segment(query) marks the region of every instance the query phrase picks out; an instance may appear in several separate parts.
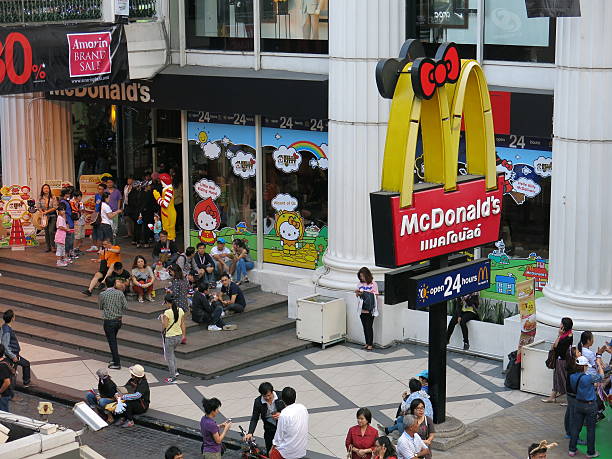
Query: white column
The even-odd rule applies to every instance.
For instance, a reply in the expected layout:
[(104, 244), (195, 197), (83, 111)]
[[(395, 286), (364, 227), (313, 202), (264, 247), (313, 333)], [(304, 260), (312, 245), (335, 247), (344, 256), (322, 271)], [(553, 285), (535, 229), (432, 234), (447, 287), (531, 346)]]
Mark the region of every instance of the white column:
[(71, 112), (69, 103), (45, 100), (41, 93), (0, 97), (0, 114), (3, 184), (8, 185), (17, 184), (30, 186), (34, 193), (37, 193), (44, 180), (49, 179), (69, 180), (74, 183), (75, 170), (71, 123)]
[(383, 271), (374, 267), (374, 257), (369, 200), (369, 193), (380, 189), (380, 178), (389, 108), (389, 101), (382, 99), (378, 93), (375, 80), (375, 68), (379, 58), (396, 57), (405, 38), (405, 0), (334, 0), (329, 3), (330, 10), (329, 117), (329, 192), (328, 205), (329, 247), (324, 261), (330, 272), (320, 278), (319, 283), (325, 287), (352, 290), (357, 282), (356, 273), (361, 266), (369, 266), (375, 274)]
[(612, 4), (606, 0), (581, 1), (582, 18), (561, 18), (557, 20), (556, 64), (557, 68), (554, 108), (553, 170), (551, 200), (550, 247), (550, 280), (544, 291), (545, 297), (537, 302), (538, 321), (557, 326), (563, 316), (571, 317), (578, 330), (612, 331), (612, 206), (609, 171), (612, 160), (612, 30), (608, 22), (612, 14)]

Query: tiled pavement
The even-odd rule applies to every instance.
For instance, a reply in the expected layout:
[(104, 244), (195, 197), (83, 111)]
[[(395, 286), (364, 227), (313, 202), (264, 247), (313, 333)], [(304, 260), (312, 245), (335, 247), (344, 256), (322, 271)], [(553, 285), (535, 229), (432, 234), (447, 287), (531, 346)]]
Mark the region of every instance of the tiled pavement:
[[(247, 427), (253, 400), (262, 381), (270, 381), (278, 389), (290, 385), (298, 391), (298, 401), (306, 405), (310, 413), (309, 457), (344, 457), (344, 438), (349, 427), (355, 423), (356, 408), (367, 405), (373, 412), (373, 423), (390, 424), (409, 379), (427, 366), (427, 347), (411, 345), (367, 352), (350, 345), (337, 345), (324, 350), (309, 349), (207, 381), (183, 376), (176, 386), (163, 383), (166, 374), (161, 370), (147, 368), (152, 394), (152, 403), (148, 414), (169, 424), (197, 428), (202, 412), (200, 403), (203, 396), (219, 398), (223, 403), (221, 420), (231, 417), (234, 423)], [(551, 413), (561, 408), (544, 406), (529, 394), (505, 389), (501, 373), (501, 363), (449, 352), (447, 375), (447, 413), (475, 426), (483, 422), (479, 438), (448, 453), (436, 452), (437, 457), (524, 457), (525, 442), (546, 437), (551, 432)], [(23, 355), (32, 361), (33, 372), (39, 389), (49, 388), (53, 391), (77, 397), (84, 391), (96, 385), (95, 369), (106, 365), (101, 357), (30, 340), (23, 343)], [(497, 426), (495, 432), (504, 448), (495, 456), (471, 456), (472, 448), (477, 447), (483, 452), (494, 452), (486, 445), (491, 439), (490, 426)], [(128, 369), (110, 372), (117, 384), (123, 384), (128, 378)], [(531, 413), (534, 409), (547, 411), (541, 418)], [(262, 431), (260, 424), (255, 434), (261, 437)], [(533, 433), (535, 438), (526, 439), (526, 433)], [(492, 420), (479, 421), (493, 415)], [(547, 431), (538, 432), (538, 426)]]

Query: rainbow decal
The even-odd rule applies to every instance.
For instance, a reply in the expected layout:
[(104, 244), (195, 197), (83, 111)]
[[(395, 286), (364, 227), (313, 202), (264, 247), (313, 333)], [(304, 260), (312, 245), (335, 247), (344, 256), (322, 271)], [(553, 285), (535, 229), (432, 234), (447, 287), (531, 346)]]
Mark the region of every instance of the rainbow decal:
[(290, 145), (289, 148), (293, 148), (298, 152), (302, 151), (306, 151), (311, 153), (314, 157), (309, 161), (309, 165), (314, 169), (314, 168), (318, 167), (322, 169), (327, 169), (328, 158), (325, 152), (327, 145), (323, 144), (320, 146), (312, 142), (308, 141), (299, 141)]

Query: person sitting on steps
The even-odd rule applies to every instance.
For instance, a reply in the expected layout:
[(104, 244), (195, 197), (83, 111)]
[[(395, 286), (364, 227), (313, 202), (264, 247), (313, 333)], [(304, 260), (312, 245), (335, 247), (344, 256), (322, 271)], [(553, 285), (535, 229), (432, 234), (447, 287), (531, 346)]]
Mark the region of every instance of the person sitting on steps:
[(197, 323), (207, 326), (209, 331), (234, 330), (238, 328), (235, 324), (225, 324), (222, 318), (223, 312), (222, 303), (218, 300), (217, 295), (209, 295), (210, 284), (201, 281), (198, 285), (192, 300), (192, 319)]
[(154, 263), (161, 262), (166, 268), (175, 263), (179, 255), (179, 251), (175, 242), (168, 239), (168, 234), (165, 230), (160, 232), (160, 240), (155, 243), (153, 247), (152, 256)]
[(477, 294), (473, 294), (456, 299), (455, 301), (455, 307), (453, 315), (449, 323), (447, 333), (447, 343), (449, 343), (456, 324), (459, 323), (462, 332), (463, 340), (463, 349), (468, 350), (470, 348), (467, 324), (470, 320), (480, 320), (477, 311), (479, 304), (479, 299)]
[(93, 409), (106, 414), (106, 420), (108, 424), (112, 423), (114, 419), (112, 414), (104, 410), (105, 406), (115, 401), (115, 396), (118, 392), (116, 384), (109, 375), (108, 370), (104, 368), (100, 368), (95, 372), (98, 377), (98, 394), (91, 390), (86, 393), (86, 403)]
[(115, 263), (121, 262), (121, 248), (117, 245), (113, 246), (110, 240), (107, 239), (102, 242), (103, 248), (98, 251), (99, 255), (99, 259), (94, 261), (99, 261), (99, 269), (94, 275), (87, 289), (82, 292), (84, 295), (90, 296), (95, 288), (106, 281), (107, 277), (113, 272)]
[(30, 362), (20, 355), (21, 348), (14, 330), (11, 325), (15, 319), (15, 315), (13, 310), (9, 309), (3, 314), (4, 323), (1, 329), (2, 334), (1, 341), (5, 348), (5, 355), (11, 362), (12, 360), (14, 366), (21, 366), (23, 371), (23, 386), (27, 388), (31, 383), (31, 379)]
[(221, 291), (229, 297), (229, 300), (222, 300), (226, 312), (237, 313), (243, 313), (246, 307), (246, 300), (242, 291), (236, 283), (232, 282), (229, 274), (225, 273), (221, 275), (222, 286)]

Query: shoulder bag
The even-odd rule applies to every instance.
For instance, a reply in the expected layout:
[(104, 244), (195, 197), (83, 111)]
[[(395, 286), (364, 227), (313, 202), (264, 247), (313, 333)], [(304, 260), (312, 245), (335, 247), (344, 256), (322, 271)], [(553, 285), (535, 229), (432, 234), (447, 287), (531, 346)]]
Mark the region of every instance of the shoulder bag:
[(557, 359), (556, 352), (555, 348), (551, 347), (551, 349), (549, 350), (547, 358), (545, 362), (547, 368), (551, 369), (555, 369), (556, 367), (556, 361)]
[(373, 311), (375, 307), (375, 303), (376, 299), (374, 294), (370, 292), (364, 291), (363, 290), (361, 297), (363, 301), (362, 302), (362, 309), (371, 312)]

